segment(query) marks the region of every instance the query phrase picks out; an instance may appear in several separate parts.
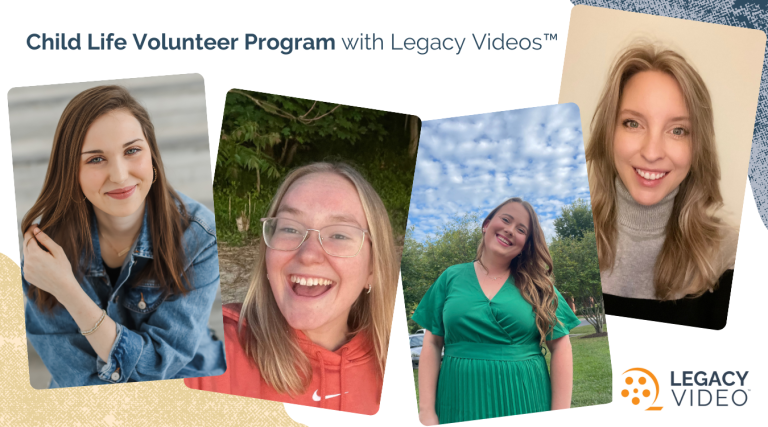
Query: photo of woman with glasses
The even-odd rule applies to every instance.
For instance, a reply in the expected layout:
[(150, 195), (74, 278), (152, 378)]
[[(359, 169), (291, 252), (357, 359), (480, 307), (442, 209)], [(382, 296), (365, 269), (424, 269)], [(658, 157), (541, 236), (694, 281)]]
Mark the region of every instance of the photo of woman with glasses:
[(22, 283), (26, 297), (25, 306), (27, 336), (52, 376), (50, 388), (157, 380), (222, 374), (226, 369), (222, 343), (211, 338), (207, 322), (220, 284), (214, 214), (201, 204), (177, 192), (168, 183), (149, 113), (121, 86), (98, 86), (81, 92), (70, 101), (59, 119), (42, 192), (22, 220), (23, 242)]
[[(581, 323), (553, 284), (553, 263), (538, 217), (531, 204), (519, 198), (510, 198), (492, 210), (482, 223), (482, 235), (474, 262), (451, 266), (444, 271), (423, 297), (412, 317), (415, 322), (426, 329), (419, 364), (419, 419), (425, 426), (570, 408), (573, 382), (573, 358), (568, 331)], [(541, 350), (545, 345), (551, 353), (551, 375)]]
[(280, 185), (262, 222), (263, 232), (248, 293), (243, 304), (224, 305), (226, 349), (228, 368), (226, 374), (216, 377), (186, 379), (187, 386), (197, 389), (364, 414), (373, 414), (378, 411), (398, 277), (394, 242), (388, 214), (379, 196), (358, 171), (343, 163), (312, 163), (292, 170)]

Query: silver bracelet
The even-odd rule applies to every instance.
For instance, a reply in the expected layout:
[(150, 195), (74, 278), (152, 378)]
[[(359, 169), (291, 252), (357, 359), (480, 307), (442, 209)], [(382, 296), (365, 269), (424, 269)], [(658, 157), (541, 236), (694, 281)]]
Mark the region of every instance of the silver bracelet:
[(87, 331), (84, 331), (80, 330), (80, 333), (85, 336), (93, 334), (99, 328), (106, 316), (106, 312), (103, 308), (102, 310), (102, 314), (101, 316), (93, 328)]

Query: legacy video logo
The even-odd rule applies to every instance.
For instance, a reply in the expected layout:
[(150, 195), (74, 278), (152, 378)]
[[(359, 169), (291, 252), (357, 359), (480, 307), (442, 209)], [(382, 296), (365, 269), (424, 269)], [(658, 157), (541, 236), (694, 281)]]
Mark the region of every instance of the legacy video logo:
[[(679, 372), (671, 371), (669, 389), (677, 407), (735, 406), (740, 407), (747, 403), (750, 390), (746, 384), (749, 371), (727, 371), (723, 372), (715, 371), (710, 372), (702, 371), (685, 371)], [(633, 368), (623, 372), (623, 381), (626, 386), (621, 388), (621, 396), (629, 400), (633, 406), (643, 408), (647, 411), (659, 411), (664, 407), (655, 405), (660, 393), (660, 386), (657, 377), (647, 369), (641, 368)]]
[(632, 368), (623, 373), (624, 382), (627, 388), (622, 389), (621, 394), (624, 398), (631, 398), (631, 403), (635, 406), (645, 408), (646, 411), (659, 411), (664, 407), (660, 406), (653, 406), (658, 398), (660, 389), (658, 380), (654, 374), (648, 370), (643, 368)]
[(708, 406), (744, 406), (748, 400), (748, 394), (751, 390), (746, 388), (746, 382), (749, 371), (728, 371), (722, 372), (714, 371), (710, 372), (702, 371), (683, 371), (677, 374), (672, 370), (671, 375), (671, 384), (673, 397), (678, 407), (683, 406), (697, 407)]

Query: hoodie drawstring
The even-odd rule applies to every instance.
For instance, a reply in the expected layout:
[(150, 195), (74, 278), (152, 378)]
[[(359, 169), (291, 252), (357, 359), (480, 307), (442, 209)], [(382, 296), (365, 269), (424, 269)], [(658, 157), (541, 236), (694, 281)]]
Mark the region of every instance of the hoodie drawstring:
[(340, 411), (344, 411), (344, 405), (345, 389), (346, 391), (345, 384), (345, 354), (348, 350), (347, 347), (343, 347), (341, 352), (340, 373)]
[(324, 360), (320, 351), (317, 351), (316, 354), (319, 360), (320, 364), (320, 382), (319, 393), (321, 404), (320, 408), (327, 408), (326, 400), (328, 400), (323, 398), (326, 396), (325, 383), (325, 369)]

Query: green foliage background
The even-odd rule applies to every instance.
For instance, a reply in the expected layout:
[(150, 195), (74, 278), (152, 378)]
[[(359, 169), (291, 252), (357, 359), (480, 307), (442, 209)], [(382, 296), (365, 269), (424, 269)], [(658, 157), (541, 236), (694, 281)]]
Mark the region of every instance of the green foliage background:
[[(415, 150), (421, 125), (417, 117), (407, 115), (276, 95), (233, 89), (227, 94), (214, 179), (214, 198), (218, 237), (221, 242), (238, 245), (261, 234), (260, 220), (264, 215), (275, 191), (286, 173), (295, 167), (317, 161), (343, 161), (356, 167), (376, 189), (388, 211), (396, 239), (401, 242), (404, 235), (415, 166)], [(249, 224), (248, 231), (239, 231), (236, 220), (243, 215)]]

